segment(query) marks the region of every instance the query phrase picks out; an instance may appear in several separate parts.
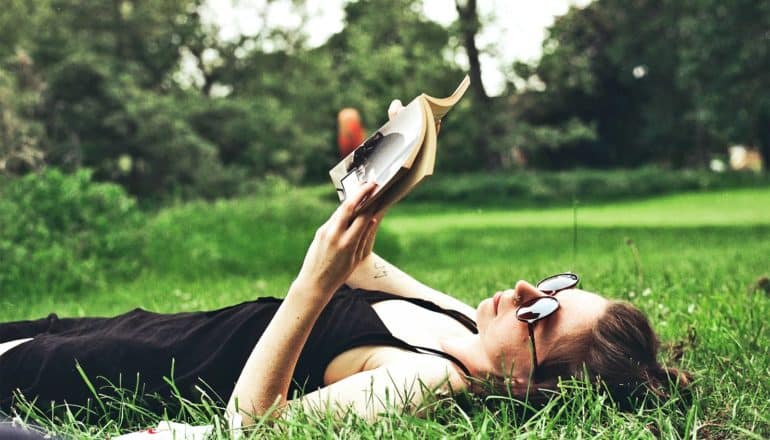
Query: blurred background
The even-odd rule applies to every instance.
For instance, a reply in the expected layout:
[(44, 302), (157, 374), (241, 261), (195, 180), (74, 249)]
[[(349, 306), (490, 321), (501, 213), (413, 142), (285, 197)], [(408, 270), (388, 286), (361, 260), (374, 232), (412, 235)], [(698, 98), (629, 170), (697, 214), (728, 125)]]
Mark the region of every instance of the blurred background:
[[(213, 229), (207, 217), (221, 207), (221, 219), (232, 219), (238, 205), (203, 205), (169, 214), (164, 209), (189, 202), (231, 199), (243, 206), (264, 203), (259, 197), (298, 187), (310, 190), (306, 198), (335, 202), (327, 171), (339, 160), (338, 113), (345, 108), (356, 109), (365, 134), (385, 123), (387, 106), (394, 97), (407, 102), (419, 92), (446, 97), (467, 72), (473, 87), (444, 122), (434, 178), (409, 196), (406, 204), (435, 203), (504, 207), (558, 205), (639, 197), (674, 191), (767, 184), (770, 149), (770, 2), (747, 0), (559, 0), (537, 1), (473, 0), (4, 0), (0, 14), (0, 226), (0, 291), (66, 291), (99, 284), (116, 274), (134, 275), (142, 267), (164, 268), (159, 262), (173, 260), (160, 245), (176, 232), (185, 250), (177, 260), (183, 273), (216, 237), (189, 241), (191, 226), (173, 226), (153, 239), (150, 226), (199, 217), (202, 231)], [(242, 228), (255, 222), (244, 207), (242, 223), (232, 226), (232, 241), (207, 255), (230, 273), (245, 264), (231, 249), (248, 235)], [(283, 217), (302, 218), (302, 228), (312, 228), (323, 216), (306, 216), (304, 203), (282, 201), (275, 206), (297, 205)], [(302, 236), (281, 261), (296, 261), (306, 244)], [(292, 222), (267, 213), (278, 225)]]
[(336, 115), (344, 107), (358, 108), (365, 127), (371, 130), (383, 123), (392, 97), (407, 101), (420, 92), (444, 96), (469, 72), (474, 86), (460, 107), (449, 116), (438, 159), (440, 173), (658, 166), (668, 169), (729, 167), (728, 147), (739, 145), (755, 170), (770, 159), (770, 3), (750, 0), (518, 1), (424, 0), (353, 1), (267, 0), (5, 0), (0, 19), (0, 173), (16, 177), (47, 166), (68, 171), (90, 168), (95, 179), (116, 182), (138, 198), (233, 196), (269, 174), (298, 184), (327, 180), (327, 171), (338, 159)]

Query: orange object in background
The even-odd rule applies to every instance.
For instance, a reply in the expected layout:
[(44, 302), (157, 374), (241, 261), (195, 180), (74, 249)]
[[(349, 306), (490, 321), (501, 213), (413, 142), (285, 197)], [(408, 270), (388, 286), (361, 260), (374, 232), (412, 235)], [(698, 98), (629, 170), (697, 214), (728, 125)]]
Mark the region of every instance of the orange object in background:
[(365, 133), (359, 113), (355, 108), (343, 108), (338, 115), (338, 145), (341, 157), (345, 157), (359, 146), (365, 138)]

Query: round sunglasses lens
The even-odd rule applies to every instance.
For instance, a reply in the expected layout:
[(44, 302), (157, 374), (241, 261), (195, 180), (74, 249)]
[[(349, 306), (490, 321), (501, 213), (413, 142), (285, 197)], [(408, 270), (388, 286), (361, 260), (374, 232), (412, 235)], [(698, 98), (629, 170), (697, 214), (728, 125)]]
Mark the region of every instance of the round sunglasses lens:
[(543, 292), (550, 293), (573, 287), (577, 284), (578, 276), (574, 274), (565, 273), (546, 278), (538, 283), (536, 287)]
[(533, 323), (538, 320), (549, 316), (559, 308), (559, 302), (555, 298), (549, 297), (540, 297), (530, 304), (522, 306), (517, 310), (517, 318), (522, 321)]

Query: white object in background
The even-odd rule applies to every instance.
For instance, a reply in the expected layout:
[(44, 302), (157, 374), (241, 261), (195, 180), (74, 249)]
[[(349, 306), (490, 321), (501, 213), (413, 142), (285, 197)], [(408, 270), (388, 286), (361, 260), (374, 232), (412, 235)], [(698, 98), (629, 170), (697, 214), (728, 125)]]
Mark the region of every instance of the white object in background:
[(735, 145), (728, 148), (730, 159), (730, 166), (732, 170), (743, 171), (761, 172), (764, 167), (762, 156), (756, 148), (748, 148), (742, 145)]
[(746, 165), (747, 151), (746, 147), (742, 145), (735, 145), (728, 148), (730, 160), (731, 169), (736, 170), (744, 169)]
[(164, 421), (159, 423), (156, 428), (152, 428), (142, 431), (130, 433), (113, 438), (113, 440), (204, 440), (213, 430), (213, 425), (194, 426), (187, 424)]
[(710, 169), (714, 172), (720, 173), (726, 171), (726, 166), (724, 162), (720, 159), (712, 159), (709, 165)]

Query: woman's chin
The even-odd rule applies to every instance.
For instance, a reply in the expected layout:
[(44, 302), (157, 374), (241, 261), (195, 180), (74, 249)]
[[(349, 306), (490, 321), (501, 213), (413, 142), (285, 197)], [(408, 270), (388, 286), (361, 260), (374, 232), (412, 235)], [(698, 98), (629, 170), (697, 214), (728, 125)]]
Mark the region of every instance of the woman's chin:
[(477, 325), (486, 320), (494, 316), (494, 303), (492, 298), (486, 298), (480, 302), (476, 310), (476, 319)]

